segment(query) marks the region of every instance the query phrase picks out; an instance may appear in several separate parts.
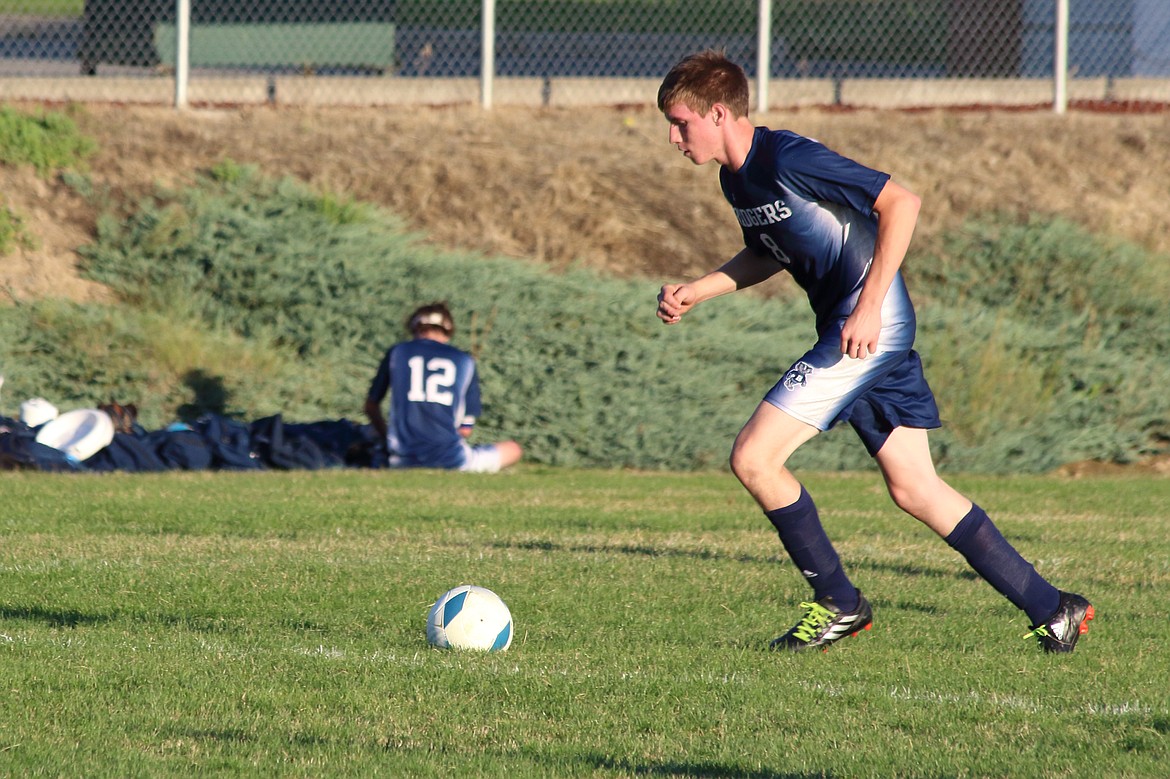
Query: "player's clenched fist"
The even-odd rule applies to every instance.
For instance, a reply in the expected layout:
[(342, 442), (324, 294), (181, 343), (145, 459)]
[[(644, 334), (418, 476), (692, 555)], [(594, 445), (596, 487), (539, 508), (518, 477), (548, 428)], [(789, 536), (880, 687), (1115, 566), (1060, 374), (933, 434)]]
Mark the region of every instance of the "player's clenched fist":
[(682, 315), (694, 305), (694, 293), (691, 287), (685, 284), (667, 284), (662, 287), (658, 297), (657, 317), (667, 324), (674, 324), (679, 322)]

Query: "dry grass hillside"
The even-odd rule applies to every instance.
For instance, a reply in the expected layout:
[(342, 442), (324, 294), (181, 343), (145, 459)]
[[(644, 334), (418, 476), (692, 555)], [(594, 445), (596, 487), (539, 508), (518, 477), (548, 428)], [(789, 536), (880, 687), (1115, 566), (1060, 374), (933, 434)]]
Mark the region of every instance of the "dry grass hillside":
[[(667, 143), (664, 119), (651, 109), (554, 110), (453, 108), (192, 110), (99, 105), (70, 109), (82, 130), (101, 145), (88, 170), (94, 184), (117, 195), (143, 193), (157, 183), (177, 184), (226, 157), (387, 207), (442, 246), (527, 258), (559, 267), (577, 264), (666, 279), (702, 271), (738, 249), (738, 231), (718, 193), (714, 167), (696, 169)], [(884, 169), (925, 198), (917, 241), (921, 246), (972, 213), (994, 211), (1054, 213), (1164, 253), (1170, 250), (1170, 113), (1141, 114), (953, 111), (893, 112), (804, 110), (758, 118), (763, 123), (810, 135), (871, 166)], [(103, 291), (76, 276), (74, 248), (90, 239), (95, 209), (58, 182), (39, 182), (30, 170), (0, 167), (3, 196), (38, 244), (0, 258), (0, 287), (13, 299), (59, 294), (76, 299), (101, 299)]]

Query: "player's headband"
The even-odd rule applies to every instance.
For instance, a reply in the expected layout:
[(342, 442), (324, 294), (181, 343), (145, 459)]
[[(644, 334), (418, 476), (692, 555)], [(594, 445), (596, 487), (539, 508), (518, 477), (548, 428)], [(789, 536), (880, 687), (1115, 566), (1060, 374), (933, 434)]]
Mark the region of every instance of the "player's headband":
[(412, 318), (410, 325), (410, 329), (413, 333), (423, 326), (431, 326), (436, 327), (449, 334), (453, 331), (453, 324), (440, 312), (434, 311), (419, 314)]

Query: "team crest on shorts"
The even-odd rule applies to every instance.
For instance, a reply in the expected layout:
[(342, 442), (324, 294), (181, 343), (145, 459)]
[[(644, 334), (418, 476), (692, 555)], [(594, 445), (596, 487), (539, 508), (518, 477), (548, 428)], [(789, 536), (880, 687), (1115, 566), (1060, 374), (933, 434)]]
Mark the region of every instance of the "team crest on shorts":
[(782, 384), (786, 390), (792, 391), (804, 386), (807, 384), (809, 375), (813, 372), (813, 367), (806, 362), (800, 361), (793, 366), (784, 376), (782, 380)]

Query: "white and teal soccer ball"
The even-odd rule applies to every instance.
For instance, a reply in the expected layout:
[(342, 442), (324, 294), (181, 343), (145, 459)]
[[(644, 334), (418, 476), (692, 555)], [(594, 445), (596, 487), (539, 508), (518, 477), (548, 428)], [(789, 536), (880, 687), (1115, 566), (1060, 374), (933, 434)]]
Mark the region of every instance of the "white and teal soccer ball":
[(429, 612), (427, 623), (427, 641), (435, 647), (496, 652), (506, 650), (511, 644), (513, 632), (513, 623), (510, 610), (501, 598), (489, 589), (473, 585), (462, 585), (446, 592), (438, 599)]

